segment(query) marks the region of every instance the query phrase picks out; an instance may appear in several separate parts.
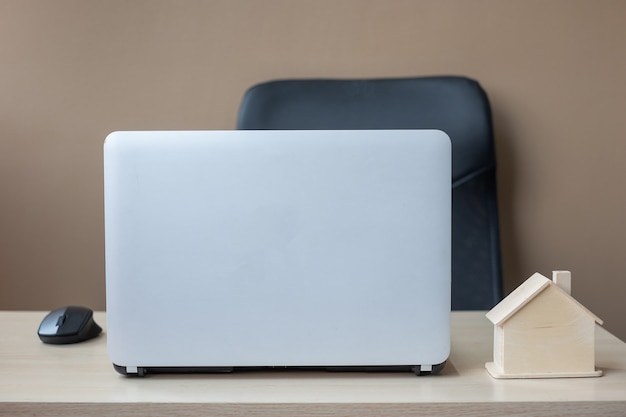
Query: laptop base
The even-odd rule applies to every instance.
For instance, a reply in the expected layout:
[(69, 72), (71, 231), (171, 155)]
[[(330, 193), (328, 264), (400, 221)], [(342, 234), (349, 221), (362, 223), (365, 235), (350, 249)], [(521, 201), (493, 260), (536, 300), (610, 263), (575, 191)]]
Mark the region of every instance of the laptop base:
[(253, 367), (131, 367), (127, 367), (113, 364), (114, 369), (119, 373), (125, 376), (130, 376), (143, 377), (149, 374), (170, 374), (203, 373), (212, 374), (242, 372), (275, 371), (281, 372), (288, 371), (317, 371), (340, 372), (412, 372), (419, 376), (435, 374), (439, 373), (444, 367), (446, 362), (435, 365), (413, 365), (379, 366), (308, 366), (298, 367), (294, 366), (284, 367), (263, 366)]

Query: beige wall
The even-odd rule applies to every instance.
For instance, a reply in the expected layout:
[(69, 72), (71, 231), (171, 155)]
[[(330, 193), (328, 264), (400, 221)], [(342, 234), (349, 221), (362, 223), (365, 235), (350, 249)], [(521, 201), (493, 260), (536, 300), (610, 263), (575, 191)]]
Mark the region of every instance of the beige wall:
[(233, 129), (242, 92), (254, 82), (283, 77), (366, 77), (461, 74), (479, 79), (492, 99), (497, 145), (505, 277), (507, 292), (536, 270), (548, 275), (553, 268), (573, 270), (573, 295), (604, 319), (606, 327), (626, 339), (624, 260), (626, 197), (624, 192), (626, 143), (626, 1), (460, 0), (361, 0), (50, 1), (0, 0), (0, 309), (49, 309), (74, 302), (104, 309), (104, 277), (101, 144), (108, 131), (124, 129)]

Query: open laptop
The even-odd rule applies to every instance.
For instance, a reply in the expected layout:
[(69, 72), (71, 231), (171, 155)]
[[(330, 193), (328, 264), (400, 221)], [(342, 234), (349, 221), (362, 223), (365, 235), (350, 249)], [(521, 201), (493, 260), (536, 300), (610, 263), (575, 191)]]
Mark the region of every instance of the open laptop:
[(109, 356), (119, 373), (140, 376), (147, 373), (199, 371), (220, 372), (253, 368), (306, 368), (336, 370), (404, 370), (422, 374), (441, 370), (449, 354), (451, 202), (451, 142), (445, 133), (435, 130), (242, 131), (157, 131), (113, 132), (104, 143), (107, 327)]

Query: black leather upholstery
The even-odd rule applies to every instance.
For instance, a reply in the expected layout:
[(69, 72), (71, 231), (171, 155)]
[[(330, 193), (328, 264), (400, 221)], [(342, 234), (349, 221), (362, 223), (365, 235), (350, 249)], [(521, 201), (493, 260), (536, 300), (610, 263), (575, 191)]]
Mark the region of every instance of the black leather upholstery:
[(502, 298), (501, 264), (495, 180), (495, 154), (490, 107), (486, 94), (476, 81), (463, 77), (418, 77), (412, 78), (360, 80), (285, 80), (262, 83), (250, 88), (246, 93), (240, 107), (237, 128), (242, 129), (400, 129), (433, 128), (445, 131), (451, 137), (453, 150), (452, 265), (452, 309), (457, 310), (489, 309)]

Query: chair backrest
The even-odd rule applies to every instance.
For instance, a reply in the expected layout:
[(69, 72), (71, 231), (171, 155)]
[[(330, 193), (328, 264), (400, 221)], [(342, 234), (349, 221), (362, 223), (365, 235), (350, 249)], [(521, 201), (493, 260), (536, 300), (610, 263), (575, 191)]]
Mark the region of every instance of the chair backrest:
[(362, 80), (332, 80), (310, 79), (270, 81), (253, 86), (245, 93), (239, 111), (237, 129), (421, 129), (433, 128), (445, 131), (451, 137), (453, 174), (452, 191), (452, 310), (489, 309), (502, 299), (501, 264), (495, 176), (495, 154), (490, 106), (485, 92), (476, 81), (463, 77), (445, 76)]

